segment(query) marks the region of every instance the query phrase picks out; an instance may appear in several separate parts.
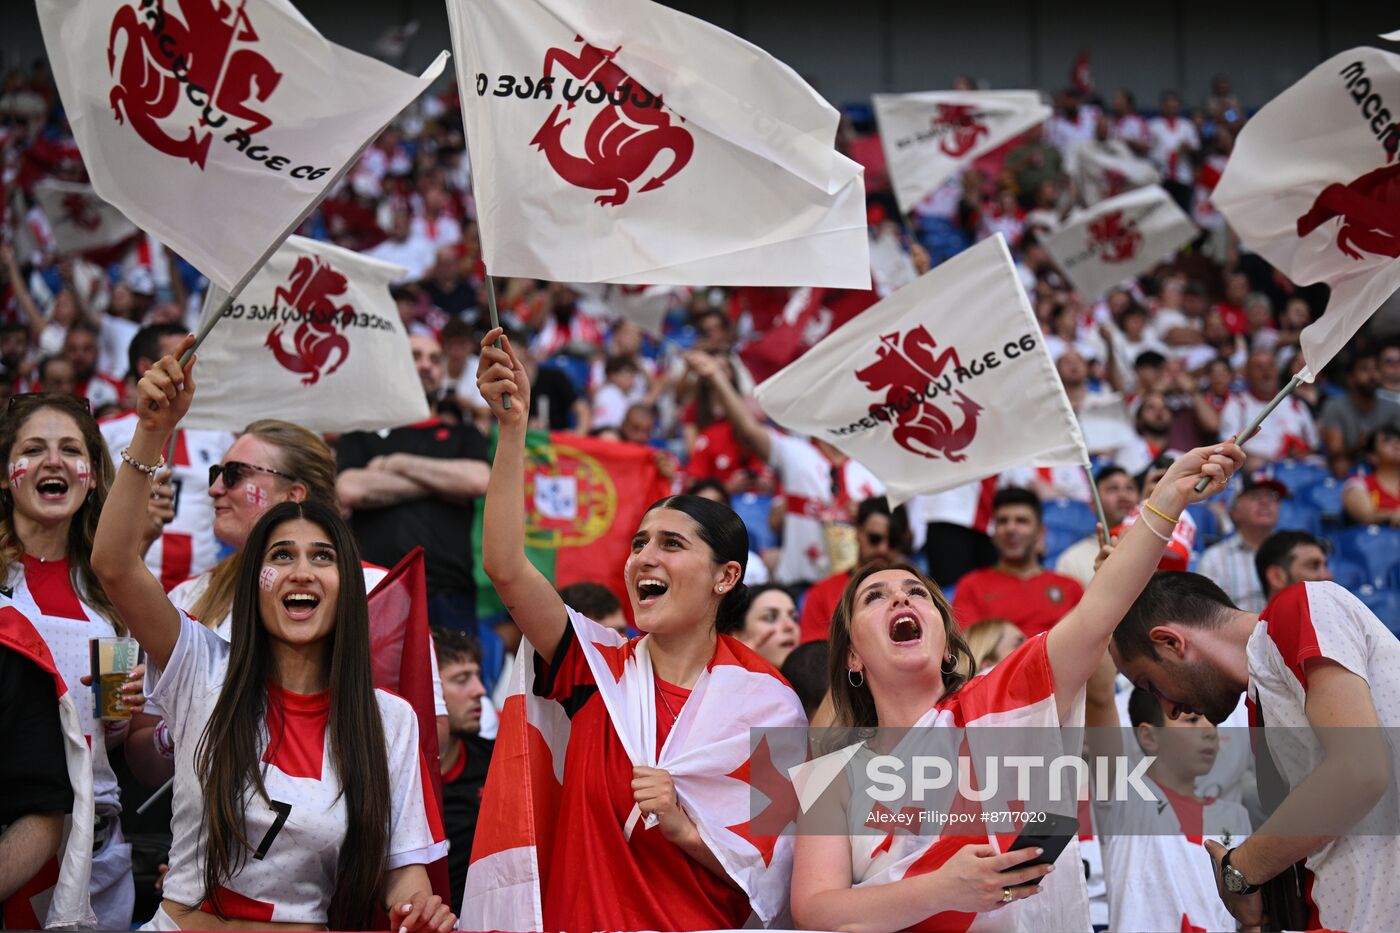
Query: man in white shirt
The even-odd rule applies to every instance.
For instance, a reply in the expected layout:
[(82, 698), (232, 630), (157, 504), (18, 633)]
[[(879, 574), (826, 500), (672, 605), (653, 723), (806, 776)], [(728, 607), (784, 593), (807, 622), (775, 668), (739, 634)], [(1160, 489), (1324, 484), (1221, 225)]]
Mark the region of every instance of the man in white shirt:
[(1256, 567), (1255, 558), (1260, 547), (1273, 533), (1279, 517), (1279, 502), (1288, 496), (1287, 486), (1274, 479), (1257, 473), (1245, 476), (1243, 488), (1231, 504), (1230, 514), (1236, 528), (1236, 533), (1206, 549), (1198, 566), (1198, 571), (1216, 582), (1240, 609), (1253, 612), (1261, 611), (1265, 605), (1264, 592)]
[(1180, 202), (1183, 196), (1188, 199), (1184, 206), (1189, 206), (1190, 187), (1194, 177), (1194, 156), (1200, 148), (1200, 140), (1193, 121), (1181, 114), (1180, 99), (1174, 91), (1165, 91), (1161, 97), (1161, 115), (1150, 120), (1148, 126), (1152, 143), (1151, 158), (1163, 175), (1165, 188)]
[[(1289, 395), (1261, 424), (1257, 434), (1244, 442), (1245, 451), (1253, 460), (1270, 462), (1289, 457), (1302, 456), (1315, 452), (1320, 444), (1318, 429), (1306, 405), (1294, 395)], [(1249, 353), (1243, 371), (1248, 391), (1231, 393), (1220, 415), (1220, 435), (1224, 438), (1238, 435), (1274, 397), (1280, 389), (1278, 371), (1272, 354), (1268, 350)]]
[(364, 253), (370, 257), (404, 267), (406, 274), (394, 282), (399, 283), (416, 281), (423, 278), (436, 262), (436, 250), (434, 244), (422, 232), (414, 233), (410, 214), (405, 210), (399, 209), (394, 211), (389, 238)]

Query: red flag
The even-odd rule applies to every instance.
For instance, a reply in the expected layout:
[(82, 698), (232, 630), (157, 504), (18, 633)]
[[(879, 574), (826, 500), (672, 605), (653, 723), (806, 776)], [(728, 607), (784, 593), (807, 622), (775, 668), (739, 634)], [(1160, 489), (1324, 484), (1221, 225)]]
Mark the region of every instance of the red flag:
[[(445, 838), (442, 813), (442, 791), (432, 674), (433, 659), (428, 619), (425, 569), (423, 549), (418, 546), (408, 554), (381, 580), (368, 597), (372, 674), (375, 687), (389, 691), (408, 701), (417, 715), (423, 780), (426, 810), (435, 838)], [(427, 867), (434, 892), (451, 904), (452, 898), (445, 857)]]
[(751, 342), (740, 351), (741, 359), (756, 382), (762, 382), (788, 365), (829, 334), (878, 301), (879, 297), (875, 290), (828, 289), (817, 288), (806, 290), (806, 301), (795, 295), (793, 301), (767, 333)]
[(1090, 56), (1087, 49), (1081, 49), (1073, 64), (1070, 75), (1073, 86), (1081, 95), (1087, 96), (1093, 92), (1094, 86), (1090, 64)]

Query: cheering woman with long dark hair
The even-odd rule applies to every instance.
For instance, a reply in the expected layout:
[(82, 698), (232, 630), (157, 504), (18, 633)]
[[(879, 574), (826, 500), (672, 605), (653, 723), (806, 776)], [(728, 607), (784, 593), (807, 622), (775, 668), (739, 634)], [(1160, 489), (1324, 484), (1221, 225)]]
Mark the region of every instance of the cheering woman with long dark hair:
[(372, 687), (366, 597), (355, 541), (337, 513), (315, 502), (283, 502), (263, 514), (244, 545), (234, 587), (231, 644), (175, 607), (144, 563), (136, 545), (161, 451), (194, 396), (193, 362), (182, 370), (176, 359), (194, 343), (190, 339), (150, 369), (138, 385), (139, 425), (116, 478), (93, 545), (93, 568), (148, 655), (147, 693), (158, 700), (175, 738), (176, 765), (172, 851), (163, 904), (146, 929), (367, 928), (377, 908), (388, 910), (392, 929), (448, 931), (456, 919), (430, 888), (425, 866), (446, 853), (433, 798), (425, 794), (415, 715), (406, 701)]

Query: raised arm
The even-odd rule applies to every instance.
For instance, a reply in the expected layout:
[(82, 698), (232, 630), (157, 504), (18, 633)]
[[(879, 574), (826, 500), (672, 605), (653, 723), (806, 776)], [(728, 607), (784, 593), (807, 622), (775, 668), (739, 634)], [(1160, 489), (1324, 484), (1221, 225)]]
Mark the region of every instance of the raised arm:
[[(152, 476), (122, 461), (102, 511), (92, 549), (92, 567), (114, 607), (154, 664), (165, 668), (180, 632), (179, 613), (143, 560), (141, 545), (148, 518), (148, 505), (152, 492)], [(193, 346), (194, 336), (187, 336), (173, 354), (165, 356), (143, 375), (137, 387), (136, 406), (139, 421), (127, 453), (132, 460), (154, 468), (175, 426), (188, 410), (195, 388), (192, 372), (194, 360), (182, 370), (177, 359)]]
[[(1180, 456), (1156, 487), (1138, 519), (1095, 574), (1079, 604), (1049, 632), (1047, 648), (1055, 683), (1056, 700), (1062, 716), (1093, 674), (1107, 650), (1112, 633), (1157, 568), (1174, 525), (1161, 515), (1177, 520), (1187, 506), (1225, 489), (1230, 477), (1244, 461), (1244, 453), (1234, 442), (1212, 447), (1198, 448)], [(1212, 480), (1204, 494), (1195, 492), (1195, 484), (1204, 476)]]
[[(482, 566), (510, 615), (526, 639), (547, 662), (552, 662), (568, 621), (564, 603), (546, 577), (526, 558), (524, 500), (525, 446), (530, 405), (530, 387), (527, 374), (498, 327), (483, 337), (477, 385), (498, 423), (499, 429), (494, 461), (490, 468), (483, 519)], [(503, 408), (502, 396), (510, 395), (511, 409)], [(502, 349), (494, 347), (495, 340), (502, 339)]]
[(696, 374), (708, 383), (723, 407), (738, 440), (757, 455), (765, 463), (769, 463), (772, 451), (772, 440), (767, 430), (748, 408), (726, 376), (724, 368), (709, 354), (699, 351), (691, 351), (685, 354), (685, 361)]

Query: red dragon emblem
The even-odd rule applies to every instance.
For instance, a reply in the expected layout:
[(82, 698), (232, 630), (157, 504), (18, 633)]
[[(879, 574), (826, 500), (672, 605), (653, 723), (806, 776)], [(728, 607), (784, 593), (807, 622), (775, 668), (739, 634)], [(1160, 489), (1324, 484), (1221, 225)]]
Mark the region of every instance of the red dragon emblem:
[(1130, 260), (1136, 255), (1142, 243), (1143, 238), (1134, 221), (1124, 219), (1122, 210), (1109, 212), (1091, 222), (1088, 227), (1088, 248), (1099, 255), (1100, 259), (1107, 263), (1118, 263)]
[(660, 155), (669, 151), (669, 166), (648, 178), (635, 192), (646, 192), (660, 188), (689, 162), (694, 150), (694, 139), (686, 129), (672, 123), (672, 116), (655, 104), (660, 101), (630, 78), (612, 59), (622, 47), (608, 51), (584, 43), (578, 55), (553, 47), (544, 54), (543, 74), (553, 79), (556, 64), (583, 84), (594, 86), (607, 94), (586, 130), (582, 157), (567, 151), (562, 134), (573, 118), (560, 116), (575, 107), (576, 99), (556, 106), (530, 142), (546, 155), (551, 166), (567, 183), (586, 189), (612, 192), (595, 197), (595, 204), (622, 205), (634, 191), (632, 185), (640, 180)]
[[(349, 305), (336, 305), (333, 299), (344, 294), (348, 286), (347, 277), (321, 258), (303, 256), (298, 259), (287, 284), (276, 289), (273, 300), (283, 308), (300, 312), (300, 321), (292, 337), (292, 347), (289, 351), (284, 344), (285, 322), (276, 323), (264, 342), (284, 368), (294, 373), (303, 373), (302, 384), (315, 384), (322, 376), (334, 373), (349, 356), (349, 342), (341, 330), (355, 314)], [(339, 356), (327, 367), (333, 353)]]
[[(954, 404), (963, 414), (962, 423), (955, 428), (949, 416), (924, 395), (930, 381), (938, 380), (950, 360), (955, 368), (961, 365), (955, 348), (935, 354), (936, 342), (923, 325), (906, 332), (902, 339), (898, 333), (882, 335), (876, 361), (854, 374), (871, 392), (885, 392), (885, 402), (869, 406), (871, 415), (882, 418), (888, 415), (895, 416), (894, 439), (909, 452), (931, 459), (945, 458), (951, 462), (961, 462), (967, 458), (960, 452), (972, 442), (977, 432), (977, 418), (983, 407), (958, 390)], [(912, 395), (920, 400), (914, 404), (907, 404)]]
[[(264, 56), (240, 43), (255, 43), (259, 38), (245, 11), (246, 0), (235, 9), (221, 0), (181, 0), (179, 5), (184, 21), (166, 9), (163, 0), (142, 0), (143, 13), (129, 5), (120, 6), (111, 24), (107, 57), (109, 69), (117, 81), (110, 94), (110, 104), (118, 124), (129, 123), (138, 135), (156, 150), (204, 169), (213, 133), (209, 128), (220, 128), (231, 119), (243, 122), (242, 130), (251, 136), (271, 126), (271, 120), (250, 106), (250, 101), (266, 102), (283, 77)], [(169, 135), (161, 124), (173, 116), (183, 98), (203, 109), (196, 125), (189, 125), (183, 137)], [(118, 46), (123, 50), (118, 63)]]
[(938, 114), (932, 120), (933, 129), (943, 131), (939, 147), (942, 152), (951, 157), (961, 157), (971, 150), (981, 138), (989, 133), (989, 129), (982, 121), (974, 106), (959, 104), (938, 104)]
[(1298, 237), (1305, 237), (1324, 223), (1340, 216), (1342, 223), (1337, 233), (1336, 246), (1347, 256), (1357, 260), (1365, 258), (1362, 252), (1391, 257), (1400, 257), (1400, 162), (1374, 170), (1347, 184), (1330, 184), (1319, 194), (1310, 210), (1296, 220)]
[(91, 198), (79, 192), (71, 192), (63, 195), (62, 206), (65, 220), (74, 226), (87, 231), (96, 231), (101, 225), (102, 219)]

